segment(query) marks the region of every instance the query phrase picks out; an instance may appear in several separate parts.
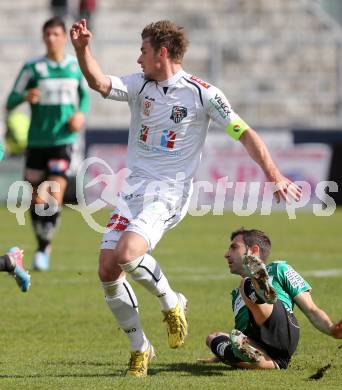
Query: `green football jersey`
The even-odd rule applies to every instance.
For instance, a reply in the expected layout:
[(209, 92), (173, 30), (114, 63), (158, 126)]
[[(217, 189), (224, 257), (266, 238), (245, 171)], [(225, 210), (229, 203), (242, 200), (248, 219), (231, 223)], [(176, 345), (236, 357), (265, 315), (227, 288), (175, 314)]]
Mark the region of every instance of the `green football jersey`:
[(74, 56), (68, 55), (60, 62), (52, 61), (45, 56), (32, 60), (26, 63), (21, 70), (15, 82), (12, 90), (7, 100), (7, 109), (12, 110), (18, 105), (24, 102), (27, 90), (33, 88), (37, 88), (41, 91), (38, 104), (30, 104), (31, 108), (31, 120), (29, 129), (28, 142), (28, 147), (48, 147), (74, 143), (79, 133), (70, 131), (68, 125), (68, 119), (72, 116), (75, 111), (88, 112), (89, 108), (89, 94), (87, 86), (78, 64), (77, 60)]
[[(286, 261), (275, 261), (266, 265), (271, 283), (277, 293), (279, 299), (284, 305), (287, 310), (293, 311), (294, 303), (294, 298), (300, 293), (311, 290), (311, 286), (304, 280), (302, 276), (295, 271)], [(235, 328), (243, 332), (247, 328), (249, 321), (248, 309), (243, 300), (238, 288), (234, 288), (231, 293), (232, 301), (232, 307), (235, 319)]]

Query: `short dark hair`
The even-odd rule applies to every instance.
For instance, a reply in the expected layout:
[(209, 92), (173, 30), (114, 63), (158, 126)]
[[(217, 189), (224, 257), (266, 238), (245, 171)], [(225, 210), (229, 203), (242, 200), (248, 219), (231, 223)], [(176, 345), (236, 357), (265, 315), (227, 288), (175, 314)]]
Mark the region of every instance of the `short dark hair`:
[(232, 232), (231, 237), (231, 242), (236, 236), (241, 235), (246, 246), (250, 247), (254, 245), (258, 245), (260, 249), (260, 256), (261, 260), (265, 261), (268, 257), (271, 250), (271, 242), (268, 236), (262, 231), (254, 229), (248, 230), (242, 227), (237, 230)]
[(63, 30), (65, 34), (66, 32), (66, 27), (65, 23), (62, 18), (58, 16), (54, 16), (46, 21), (43, 25), (42, 30), (43, 34), (48, 28), (55, 27), (61, 27)]
[(189, 42), (188, 41), (184, 28), (179, 26), (172, 22), (168, 20), (164, 20), (153, 23), (151, 23), (144, 28), (141, 34), (142, 39), (149, 38), (151, 45), (155, 51), (160, 49), (162, 47), (167, 47), (169, 55), (172, 60), (178, 63), (181, 63)]

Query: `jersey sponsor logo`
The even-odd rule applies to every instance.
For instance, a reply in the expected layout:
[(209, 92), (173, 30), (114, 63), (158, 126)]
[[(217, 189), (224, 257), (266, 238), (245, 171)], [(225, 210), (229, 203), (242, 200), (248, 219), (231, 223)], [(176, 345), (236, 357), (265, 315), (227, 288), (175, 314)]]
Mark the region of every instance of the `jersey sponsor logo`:
[(181, 151), (177, 150), (173, 150), (167, 149), (163, 147), (162, 148), (154, 146), (151, 150), (152, 150), (152, 152), (163, 154), (171, 157), (176, 156), (180, 156), (182, 154)]
[(304, 279), (290, 266), (288, 266), (288, 270), (285, 273), (285, 275), (292, 287), (297, 288), (305, 288), (306, 284)]
[(180, 150), (176, 150), (168, 149), (164, 147), (156, 146), (149, 146), (149, 145), (139, 141), (137, 145), (142, 149), (148, 152), (151, 152), (165, 155), (169, 157), (177, 156), (181, 156), (181, 154), (182, 154)]
[(131, 194), (126, 194), (122, 192), (119, 192), (118, 195), (124, 199), (124, 200), (129, 201), (129, 200), (139, 198), (144, 196), (144, 194), (137, 194), (129, 193)]
[(147, 95), (146, 94), (145, 99), (146, 99), (154, 102), (155, 100), (155, 98), (151, 97)]
[(54, 79), (41, 79), (38, 83), (38, 87), (41, 93), (39, 101), (39, 104), (44, 105), (78, 105), (78, 92), (77, 90), (80, 82), (76, 79), (70, 78), (58, 78)]
[(144, 125), (142, 125), (142, 126), (139, 133), (139, 140), (143, 142), (146, 142), (148, 137), (149, 127), (148, 127)]
[(233, 131), (238, 132), (240, 131), (241, 127), (239, 124), (237, 124), (233, 126)]
[(170, 149), (173, 149), (176, 138), (176, 134), (174, 131), (170, 130), (164, 130), (161, 137), (160, 146)]
[[(215, 97), (210, 99), (209, 101), (215, 108), (219, 113), (223, 119), (226, 119), (231, 111), (229, 106), (224, 98), (218, 94), (215, 94)], [(234, 130), (237, 131), (239, 130)]]
[(186, 116), (187, 118), (187, 108), (182, 106), (173, 106), (172, 111), (170, 118), (171, 119), (177, 124), (181, 122)]
[(145, 97), (145, 98), (143, 102), (143, 112), (144, 116), (150, 116), (153, 106), (153, 105), (152, 101), (147, 98), (149, 97)]
[(196, 76), (194, 75), (192, 75), (190, 79), (194, 81), (202, 86), (207, 89), (209, 89), (211, 85), (205, 82)]
[(118, 214), (113, 214), (110, 219), (106, 227), (108, 228), (106, 229), (121, 231), (125, 230), (130, 222), (129, 221), (128, 219)]
[(137, 144), (140, 148), (147, 152), (150, 152), (162, 154), (172, 157), (173, 156), (180, 156), (182, 151), (176, 150), (171, 150), (174, 148), (174, 144), (176, 139), (176, 133), (172, 130), (163, 130), (162, 135), (160, 142), (160, 146), (153, 146), (146, 143), (148, 137), (149, 131), (149, 127), (142, 125), (142, 127), (140, 130), (138, 139)]

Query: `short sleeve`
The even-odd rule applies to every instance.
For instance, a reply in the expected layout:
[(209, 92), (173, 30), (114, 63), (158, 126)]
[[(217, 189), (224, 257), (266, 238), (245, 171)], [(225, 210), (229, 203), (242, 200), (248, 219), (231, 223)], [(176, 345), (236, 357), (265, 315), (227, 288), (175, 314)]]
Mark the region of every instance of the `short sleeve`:
[(213, 86), (209, 86), (211, 87), (202, 89), (204, 107), (207, 113), (212, 120), (216, 123), (224, 128), (225, 130), (233, 139), (238, 140), (241, 136), (245, 130), (247, 130), (250, 126), (240, 118), (238, 114), (234, 112), (229, 102), (221, 90)]
[(133, 74), (119, 77), (115, 76), (108, 75), (111, 81), (111, 89), (109, 93), (105, 98), (120, 101), (129, 101), (133, 100), (139, 93), (143, 86), (146, 81), (142, 73), (136, 73), (138, 74)]
[(299, 294), (303, 292), (311, 290), (311, 287), (307, 281), (292, 267), (285, 262), (284, 262), (279, 265), (278, 270), (278, 278), (280, 281), (284, 290), (289, 294), (292, 299)]

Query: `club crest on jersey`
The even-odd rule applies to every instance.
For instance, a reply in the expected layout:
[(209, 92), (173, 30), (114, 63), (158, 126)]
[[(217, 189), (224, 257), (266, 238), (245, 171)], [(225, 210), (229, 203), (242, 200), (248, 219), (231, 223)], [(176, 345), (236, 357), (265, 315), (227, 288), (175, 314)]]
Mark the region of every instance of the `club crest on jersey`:
[(151, 100), (149, 100), (145, 99), (143, 102), (143, 112), (144, 116), (150, 116), (152, 108), (153, 108), (153, 104)]
[(182, 106), (173, 106), (172, 111), (172, 113), (170, 117), (174, 122), (178, 124), (179, 123), (186, 117), (187, 117), (187, 108)]
[(149, 127), (148, 127), (144, 125), (142, 125), (140, 130), (139, 133), (139, 140), (143, 142), (146, 142), (148, 137)]
[(162, 132), (161, 143), (160, 141), (160, 146), (170, 149), (173, 149), (176, 138), (176, 134), (174, 131), (170, 130), (165, 130)]

